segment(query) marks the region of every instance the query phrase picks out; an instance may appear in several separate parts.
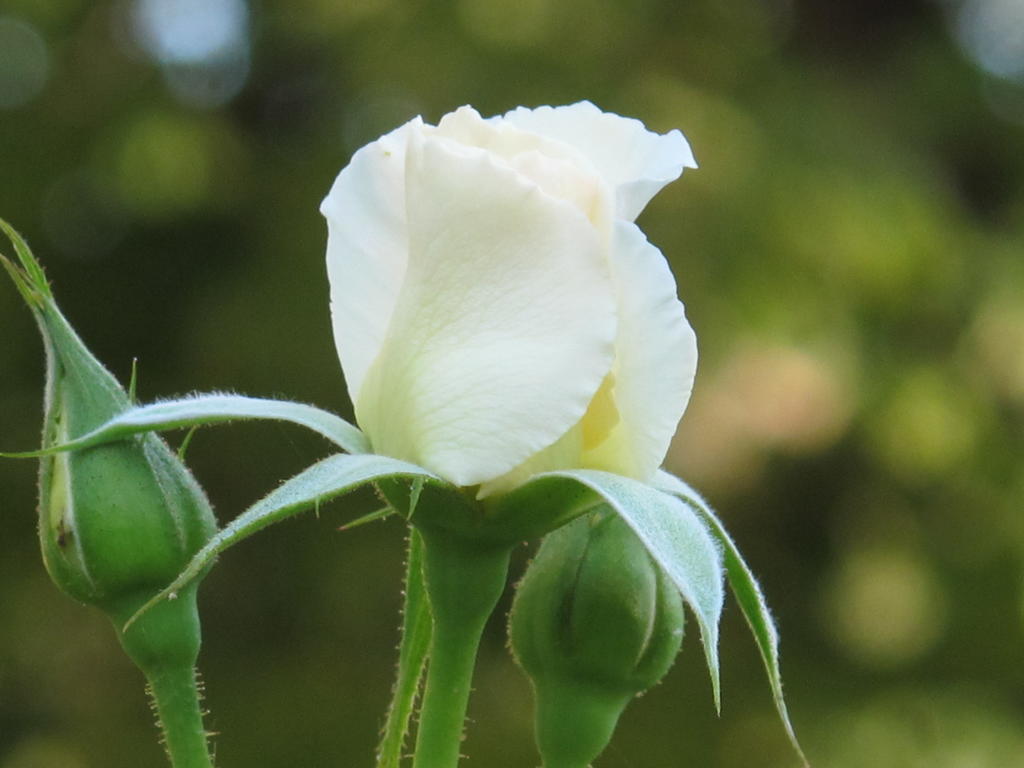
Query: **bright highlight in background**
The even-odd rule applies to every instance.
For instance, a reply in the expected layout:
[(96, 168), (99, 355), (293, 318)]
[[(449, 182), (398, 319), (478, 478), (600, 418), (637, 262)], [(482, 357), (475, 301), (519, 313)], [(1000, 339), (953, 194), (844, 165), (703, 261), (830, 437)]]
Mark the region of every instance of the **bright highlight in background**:
[(153, 60), (161, 65), (167, 84), (173, 93), (185, 104), (198, 107), (215, 107), (226, 103), (240, 91), (249, 73), (250, 48), (249, 37), (249, 10), (244, 0), (137, 0), (134, 8), (133, 21), (135, 35), (139, 44)]
[(967, 0), (960, 8), (956, 25), (957, 35), (962, 46), (969, 56), (983, 69), (990, 74), (1005, 79), (1024, 79), (1024, 4), (1019, 0)]
[(242, 0), (139, 0), (136, 6), (135, 21), (140, 41), (154, 58), (165, 63), (190, 64), (204, 64), (219, 57), (228, 51), (246, 44), (246, 30), (248, 23), (248, 9)]

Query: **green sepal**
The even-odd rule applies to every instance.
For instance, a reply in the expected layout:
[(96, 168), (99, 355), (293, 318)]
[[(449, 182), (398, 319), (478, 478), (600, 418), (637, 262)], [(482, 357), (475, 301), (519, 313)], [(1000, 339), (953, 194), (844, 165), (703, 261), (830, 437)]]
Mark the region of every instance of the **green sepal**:
[(410, 528), (407, 558), (402, 630), (396, 680), (388, 713), (377, 754), (377, 768), (399, 768), (417, 696), (420, 689), (430, 645), (433, 624), (423, 578), (423, 544), (421, 534), (414, 528)]
[[(184, 565), (215, 531), (216, 523), (207, 498), (182, 462), (157, 435), (147, 434), (106, 445), (58, 455), (43, 455), (40, 462), (39, 534), (44, 562), (53, 581), (62, 591), (105, 612), (113, 621), (123, 648), (149, 680), (169, 757), (176, 768), (208, 768), (212, 766), (195, 679), (195, 663), (201, 641), (194, 585), (177, 600), (127, 632), (120, 625)], [(43, 439), (44, 449), (72, 440), (130, 408), (130, 396), (92, 355), (58, 309), (42, 269), (25, 242), (7, 223), (0, 220), (0, 227), (13, 242), (19, 265), (0, 255), (1, 262), (37, 320), (47, 354)]]
[(514, 543), (539, 538), (579, 517), (604, 505), (604, 499), (587, 486), (577, 482), (567, 482), (566, 478), (553, 474), (536, 476), (510, 492), (483, 500), (485, 522), (480, 527), (485, 529), (491, 539)]
[(536, 706), (536, 738), (546, 768), (585, 768), (604, 750), (623, 711), (633, 697), (658, 683), (671, 666), (682, 642), (684, 616), (680, 594), (623, 519), (606, 507), (548, 534), (520, 582), (509, 620), (510, 648), (533, 684)]
[(394, 508), (388, 505), (361, 516), (353, 520), (338, 527), (338, 531), (347, 531), (374, 522), (386, 519), (397, 512)]
[[(164, 442), (154, 435), (145, 436), (74, 453), (43, 457), (40, 463), (39, 536), (44, 561), (54, 583), (69, 595), (111, 613), (127, 596), (155, 590), (172, 577), (217, 529), (208, 500), (189, 472)], [(46, 350), (43, 444), (44, 449), (74, 439), (130, 408), (128, 393), (93, 356), (58, 309), (42, 269), (24, 240), (2, 219), (0, 226), (12, 241), (19, 263), (0, 257), (36, 319)]]
[(36, 451), (0, 454), (10, 458), (33, 458), (92, 447), (117, 441), (136, 434), (223, 423), (236, 420), (266, 419), (287, 421), (307, 428), (318, 433), (342, 449), (353, 454), (370, 453), (369, 441), (360, 430), (334, 414), (310, 405), (289, 401), (258, 398), (226, 393), (205, 393), (133, 407), (127, 407), (91, 430), (71, 440)]
[(738, 548), (717, 516), (699, 493), (682, 480), (664, 471), (659, 471), (654, 482), (659, 488), (680, 498), (694, 509), (703, 519), (723, 549), (726, 578), (749, 625), (760, 652), (770, 684), (775, 705), (788, 738), (804, 766), (810, 766), (797, 738), (789, 716), (783, 692), (779, 655), (779, 636), (762, 591), (751, 570), (744, 560)]
[(21, 266), (20, 270), (15, 267), (14, 263), (0, 253), (0, 261), (11, 276), (16, 286), (28, 305), (34, 309), (41, 308), (45, 300), (53, 300), (53, 295), (44, 272), (25, 241), (17, 231), (7, 222), (0, 217), (0, 228), (12, 243)]
[(550, 510), (557, 510), (562, 503), (572, 510), (570, 519), (605, 503), (624, 519), (691, 608), (697, 620), (710, 676), (715, 709), (720, 712), (720, 682), (717, 644), (719, 623), (724, 599), (721, 553), (705, 524), (691, 508), (674, 496), (632, 479), (597, 470), (565, 470), (539, 475), (508, 496), (520, 498), (538, 497)]
[(316, 463), (285, 482), (237, 517), (211, 538), (180, 573), (163, 589), (138, 610), (129, 620), (126, 628), (157, 603), (175, 596), (208, 568), (220, 553), (269, 526), (312, 509), (317, 509), (319, 505), (370, 483), (392, 480), (409, 480), (422, 477), (426, 485), (448, 485), (427, 470), (405, 462), (371, 454), (357, 455), (337, 454)]

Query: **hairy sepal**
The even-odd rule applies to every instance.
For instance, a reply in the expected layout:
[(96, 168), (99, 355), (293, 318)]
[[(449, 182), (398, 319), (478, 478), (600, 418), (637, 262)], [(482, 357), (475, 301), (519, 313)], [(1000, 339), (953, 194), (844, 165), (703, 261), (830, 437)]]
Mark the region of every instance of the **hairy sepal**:
[(307, 428), (318, 433), (350, 454), (365, 454), (370, 452), (370, 443), (361, 431), (333, 413), (303, 403), (222, 393), (206, 393), (133, 407), (123, 411), (91, 431), (75, 439), (37, 451), (1, 454), (8, 457), (31, 458), (87, 448), (124, 439), (136, 434), (223, 423), (238, 420), (264, 419), (287, 421)]
[(128, 622), (126, 628), (143, 613), (162, 600), (172, 598), (206, 569), (220, 553), (276, 522), (288, 519), (368, 484), (384, 481), (400, 481), (421, 478), (429, 485), (447, 485), (427, 470), (405, 462), (372, 454), (357, 455), (337, 454), (320, 461), (290, 479), (250, 507), (222, 529), (199, 551), (176, 579), (144, 605)]
[(779, 654), (779, 636), (762, 591), (751, 570), (744, 560), (735, 543), (713, 510), (695, 490), (682, 480), (664, 471), (658, 471), (655, 480), (656, 486), (682, 500), (700, 515), (723, 550), (726, 579), (749, 625), (762, 657), (778, 713), (790, 742), (805, 767), (809, 765), (797, 738), (789, 716), (783, 693)]
[(605, 503), (625, 520), (692, 609), (697, 619), (710, 675), (716, 709), (720, 708), (719, 664), (717, 647), (719, 622), (724, 598), (721, 553), (706, 525), (690, 507), (674, 496), (629, 478), (594, 470), (567, 470), (540, 475), (495, 504), (503, 520), (512, 519), (514, 510), (509, 507), (514, 502), (535, 501), (543, 515), (524, 507), (524, 514), (529, 518), (536, 516), (534, 528), (556, 522), (560, 525)]

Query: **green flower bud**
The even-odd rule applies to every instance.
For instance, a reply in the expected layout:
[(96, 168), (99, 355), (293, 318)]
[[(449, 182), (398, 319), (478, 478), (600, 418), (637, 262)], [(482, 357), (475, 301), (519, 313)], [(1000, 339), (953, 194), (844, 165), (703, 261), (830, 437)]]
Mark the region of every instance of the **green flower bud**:
[(536, 701), (536, 738), (546, 768), (586, 768), (608, 744), (620, 715), (632, 697), (657, 684), (671, 666), (682, 642), (684, 617), (680, 595), (626, 523), (610, 510), (581, 517), (547, 536), (518, 588), (509, 623), (510, 644), (517, 660), (532, 680)]
[[(199, 637), (194, 598), (175, 601), (152, 617), (160, 632), (142, 626), (122, 634), (120, 628), (148, 599), (174, 579), (217, 529), (212, 510), (200, 486), (168, 445), (152, 433), (122, 441), (72, 452), (42, 455), (39, 479), (39, 532), (44, 563), (55, 585), (78, 601), (97, 606), (114, 620), (126, 650), (143, 669), (177, 655), (181, 661), (198, 653)], [(46, 349), (47, 365), (43, 443), (44, 451), (85, 434), (132, 406), (127, 392), (91, 354), (58, 309), (40, 266), (18, 235), (4, 225), (17, 250), (21, 266), (0, 258), (37, 320)]]

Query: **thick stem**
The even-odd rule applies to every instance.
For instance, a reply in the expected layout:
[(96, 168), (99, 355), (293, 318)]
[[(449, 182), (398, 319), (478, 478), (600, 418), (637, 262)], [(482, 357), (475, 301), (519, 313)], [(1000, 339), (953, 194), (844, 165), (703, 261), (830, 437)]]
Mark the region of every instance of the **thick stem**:
[(201, 642), (201, 634), (196, 598), (196, 585), (192, 585), (175, 598), (162, 601), (143, 614), (125, 632), (124, 625), (151, 596), (151, 591), (127, 598), (122, 602), (108, 607), (121, 643), (128, 655), (144, 674), (151, 690), (169, 758), (174, 768), (211, 768), (213, 764), (209, 754), (207, 736), (203, 724), (195, 668)]
[(543, 768), (587, 768), (602, 752), (610, 741), (620, 716), (630, 700), (630, 694), (609, 691), (605, 686), (590, 686), (568, 679), (561, 679), (552, 676), (545, 679), (539, 686), (535, 680), (536, 706), (535, 730), (538, 746), (543, 758)]
[(420, 719), (413, 768), (456, 768), (459, 761), (464, 722), (478, 646), (484, 627), (504, 589), (507, 576), (510, 549), (504, 548), (482, 547), (477, 543), (458, 538), (447, 531), (423, 530), (424, 545), (424, 574), (434, 622), (426, 689)]
[(458, 765), (463, 734), (463, 726), (466, 713), (480, 632), (468, 629), (465, 633), (439, 632), (435, 629), (426, 688), (417, 739), (413, 768), (454, 768)]
[(191, 666), (178, 666), (171, 668), (162, 668), (146, 673), (156, 708), (166, 747), (173, 768), (212, 768), (213, 763), (209, 754), (207, 736), (203, 726), (195, 669)]

